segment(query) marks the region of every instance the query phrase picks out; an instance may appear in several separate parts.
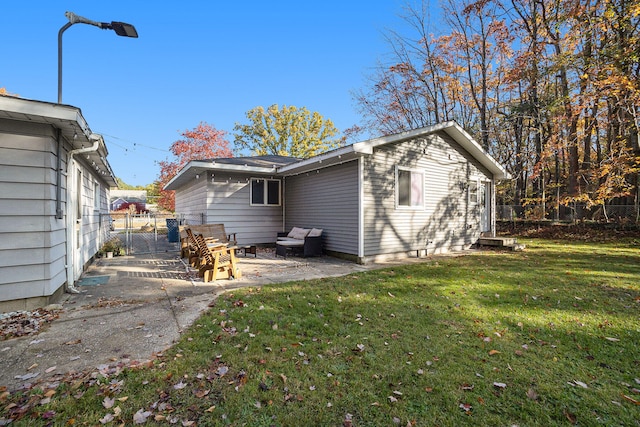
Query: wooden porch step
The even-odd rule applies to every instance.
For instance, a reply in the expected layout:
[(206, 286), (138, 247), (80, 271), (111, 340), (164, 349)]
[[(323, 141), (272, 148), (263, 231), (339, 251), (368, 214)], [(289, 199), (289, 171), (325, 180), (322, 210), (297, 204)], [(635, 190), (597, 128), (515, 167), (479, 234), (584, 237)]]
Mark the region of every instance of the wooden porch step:
[(526, 246), (523, 244), (518, 243), (516, 238), (506, 237), (481, 237), (478, 241), (478, 246), (490, 246), (504, 248), (508, 248), (514, 251), (520, 251), (524, 250)]

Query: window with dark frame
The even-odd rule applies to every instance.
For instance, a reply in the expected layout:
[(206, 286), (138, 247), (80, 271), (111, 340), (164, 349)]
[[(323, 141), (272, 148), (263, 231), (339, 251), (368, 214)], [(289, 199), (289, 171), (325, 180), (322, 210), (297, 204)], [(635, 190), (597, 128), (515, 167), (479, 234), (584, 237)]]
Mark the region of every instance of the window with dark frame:
[(278, 206), (281, 204), (280, 193), (280, 180), (262, 179), (255, 179), (255, 178), (251, 180), (251, 205), (256, 206)]

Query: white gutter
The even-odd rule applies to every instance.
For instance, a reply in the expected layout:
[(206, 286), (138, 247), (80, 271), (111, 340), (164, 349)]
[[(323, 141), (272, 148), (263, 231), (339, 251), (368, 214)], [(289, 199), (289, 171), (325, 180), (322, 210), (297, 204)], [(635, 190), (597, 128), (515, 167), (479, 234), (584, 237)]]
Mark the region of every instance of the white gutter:
[[(74, 258), (74, 244), (73, 246), (74, 236), (75, 224), (81, 222), (83, 218), (76, 218), (76, 213), (75, 206), (70, 206), (74, 200), (71, 196), (75, 188), (77, 188), (77, 183), (71, 184), (72, 180), (70, 176), (71, 167), (74, 155), (90, 152), (94, 152), (98, 150), (102, 141), (102, 136), (97, 134), (92, 133), (87, 138), (94, 143), (89, 147), (81, 148), (69, 151), (67, 161), (67, 208), (66, 241), (67, 262), (66, 265), (66, 292), (77, 294), (81, 292), (75, 286), (73, 266)], [(81, 195), (76, 195), (76, 197), (81, 197)], [(72, 178), (77, 180), (77, 177)]]

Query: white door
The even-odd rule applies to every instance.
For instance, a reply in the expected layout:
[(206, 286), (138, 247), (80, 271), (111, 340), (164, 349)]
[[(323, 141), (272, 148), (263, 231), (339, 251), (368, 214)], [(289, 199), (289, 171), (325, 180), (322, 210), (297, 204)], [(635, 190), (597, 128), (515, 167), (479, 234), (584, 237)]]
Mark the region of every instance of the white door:
[(478, 202), (480, 213), (480, 224), (481, 232), (491, 231), (490, 214), (491, 199), (490, 182), (480, 182), (478, 190)]
[(79, 279), (82, 273), (84, 262), (82, 254), (82, 247), (83, 199), (83, 174), (80, 166), (76, 164), (75, 183), (75, 200), (72, 200), (73, 206), (72, 211), (74, 212), (73, 219), (72, 237), (73, 271), (73, 281)]

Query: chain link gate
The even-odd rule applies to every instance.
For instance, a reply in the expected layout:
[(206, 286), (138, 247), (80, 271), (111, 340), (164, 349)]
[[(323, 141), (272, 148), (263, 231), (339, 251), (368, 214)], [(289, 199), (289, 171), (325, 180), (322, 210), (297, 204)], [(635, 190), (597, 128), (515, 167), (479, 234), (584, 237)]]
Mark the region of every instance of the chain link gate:
[(178, 250), (179, 243), (179, 239), (169, 239), (169, 232), (168, 223), (175, 224), (175, 216), (171, 214), (148, 213), (144, 214), (132, 214), (128, 212), (114, 212), (104, 215), (108, 217), (101, 222), (106, 225), (103, 227), (104, 241), (118, 241), (125, 255), (151, 254), (173, 250)]

